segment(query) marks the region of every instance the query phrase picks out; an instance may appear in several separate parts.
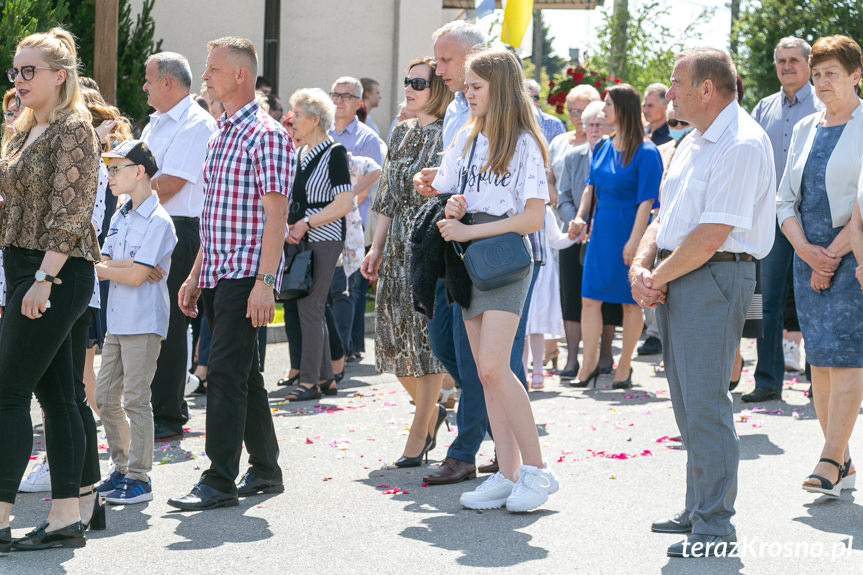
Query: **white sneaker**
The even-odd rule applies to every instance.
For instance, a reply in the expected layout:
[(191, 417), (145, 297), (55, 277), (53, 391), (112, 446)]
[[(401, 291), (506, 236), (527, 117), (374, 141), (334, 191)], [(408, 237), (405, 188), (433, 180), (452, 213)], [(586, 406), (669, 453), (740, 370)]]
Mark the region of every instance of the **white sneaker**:
[(186, 377), (184, 392), (184, 397), (191, 395), (191, 393), (197, 389), (200, 384), (200, 381), (198, 377), (194, 375), (187, 372)]
[(25, 479), (20, 482), (19, 489), (20, 492), (35, 493), (51, 491), (51, 483), (49, 465), (47, 460), (39, 464), (35, 465), (32, 471)]
[(513, 489), (515, 484), (504, 476), (502, 473), (498, 472), (489, 477), (473, 491), (463, 493), (460, 497), (460, 504), (469, 509), (496, 509), (502, 507), (507, 501)]
[(547, 500), (549, 495), (555, 493), (559, 488), (559, 483), (547, 462), (544, 469), (528, 465), (521, 465), (519, 478), (506, 502), (506, 509), (511, 512), (525, 512), (540, 506)]
[(785, 369), (787, 371), (799, 372), (803, 371), (801, 352), (800, 348), (794, 341), (788, 340), (783, 340), (783, 346)]

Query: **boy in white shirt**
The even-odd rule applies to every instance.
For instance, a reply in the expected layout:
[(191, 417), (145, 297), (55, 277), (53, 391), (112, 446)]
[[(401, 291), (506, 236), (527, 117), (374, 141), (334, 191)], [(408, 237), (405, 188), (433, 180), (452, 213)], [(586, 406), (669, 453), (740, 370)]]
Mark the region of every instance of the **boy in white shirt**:
[[(166, 270), (170, 269), (171, 255), (177, 241), (172, 219), (159, 202), (150, 182), (157, 169), (156, 161), (146, 144), (138, 140), (129, 140), (102, 156), (107, 160), (112, 193), (116, 196), (126, 194), (131, 198), (114, 215), (102, 249), (103, 260), (96, 267), (100, 280), (111, 280), (107, 309), (107, 331), (102, 352), (102, 365), (97, 382), (95, 395), (111, 453), (113, 471), (97, 489), (110, 504), (133, 504), (152, 500), (152, 489), (148, 473), (152, 467), (154, 429), (150, 387), (156, 368), (162, 340), (167, 336), (169, 307)], [(148, 280), (155, 270), (162, 273), (161, 280), (152, 283)]]

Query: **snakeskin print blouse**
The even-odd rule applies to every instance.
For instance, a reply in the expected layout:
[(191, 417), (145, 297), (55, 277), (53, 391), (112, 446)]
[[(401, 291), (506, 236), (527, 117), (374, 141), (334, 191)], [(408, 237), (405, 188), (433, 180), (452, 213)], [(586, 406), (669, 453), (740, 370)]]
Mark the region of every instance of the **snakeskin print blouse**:
[(6, 154), (0, 162), (0, 193), (5, 201), (0, 209), (0, 247), (14, 246), (41, 251), (53, 251), (91, 261), (99, 261), (99, 247), (96, 231), (90, 221), (97, 191), (100, 150), (99, 139), (90, 123), (73, 111), (56, 120), (26, 148), (21, 149), (29, 133), (16, 133), (9, 142)]

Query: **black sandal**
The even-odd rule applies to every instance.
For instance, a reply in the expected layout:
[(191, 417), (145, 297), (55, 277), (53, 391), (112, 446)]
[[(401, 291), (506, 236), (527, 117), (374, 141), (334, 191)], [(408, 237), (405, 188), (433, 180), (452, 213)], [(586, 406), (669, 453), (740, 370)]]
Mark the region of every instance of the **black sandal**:
[(289, 401), (303, 401), (307, 400), (318, 399), (321, 397), (321, 393), (317, 385), (311, 384), (313, 385), (307, 387), (301, 384), (299, 384), (289, 395), (284, 398)]
[(331, 379), (327, 381), (318, 384), (320, 391), (323, 395), (329, 396), (333, 396), (337, 395), (337, 379)]
[(818, 462), (824, 462), (829, 463), (837, 467), (839, 471), (836, 482), (832, 482), (825, 478), (814, 474), (808, 476), (806, 479), (814, 479), (819, 481), (821, 487), (803, 483), (802, 488), (807, 491), (826, 495), (834, 497), (839, 497), (841, 493), (841, 487), (844, 471), (844, 467), (832, 459), (826, 458), (820, 458)]
[(105, 506), (102, 501), (101, 493), (97, 492), (94, 488), (85, 493), (79, 494), (79, 497), (83, 496), (96, 495), (93, 506), (93, 510), (90, 519), (87, 523), (81, 522), (85, 531), (89, 529), (96, 530), (106, 530), (106, 515)]

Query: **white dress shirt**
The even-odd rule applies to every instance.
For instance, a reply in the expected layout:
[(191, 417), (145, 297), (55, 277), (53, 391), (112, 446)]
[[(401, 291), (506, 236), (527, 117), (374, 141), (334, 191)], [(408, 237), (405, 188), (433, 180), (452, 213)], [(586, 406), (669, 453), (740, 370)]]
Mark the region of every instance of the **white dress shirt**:
[(162, 207), (172, 216), (183, 217), (199, 217), (202, 211), (204, 201), (203, 166), (207, 151), (207, 143), (212, 133), (216, 130), (217, 124), (211, 115), (189, 97), (183, 99), (166, 113), (155, 113), (150, 116), (150, 121), (142, 133), (142, 139), (150, 148), (155, 158), (159, 170), (154, 177), (165, 174), (187, 180), (178, 193), (163, 203)]
[(703, 134), (696, 130), (681, 141), (668, 169), (668, 174), (662, 187), (657, 244), (658, 249), (675, 250), (694, 228), (701, 224), (724, 224), (734, 227), (718, 251), (725, 252), (747, 253), (761, 259), (769, 253), (775, 237), (775, 200), (776, 178), (772, 147), (766, 132), (734, 101), (724, 108)]

